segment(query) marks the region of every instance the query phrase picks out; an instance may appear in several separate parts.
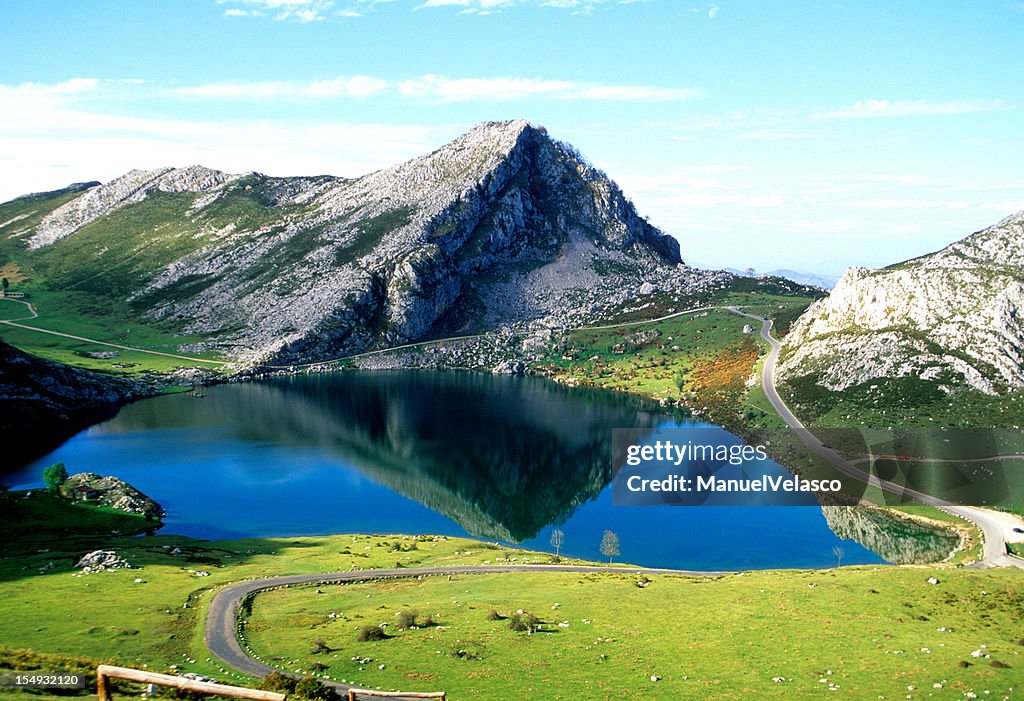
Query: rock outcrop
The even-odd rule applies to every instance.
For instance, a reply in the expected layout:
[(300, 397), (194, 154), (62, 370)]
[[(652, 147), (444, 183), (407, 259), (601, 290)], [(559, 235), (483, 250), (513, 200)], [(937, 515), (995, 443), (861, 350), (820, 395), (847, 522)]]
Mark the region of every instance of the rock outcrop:
[(860, 267), (848, 270), (828, 297), (812, 305), (792, 327), (785, 344), (784, 359), (778, 370), (782, 380), (816, 373), (819, 384), (836, 391), (877, 378), (912, 376), (935, 382), (946, 391), (965, 385), (988, 394), (999, 394), (1024, 387), (1024, 231), (1023, 211), (940, 251), (874, 272)]
[(161, 519), (164, 515), (164, 509), (155, 501), (124, 481), (112, 476), (104, 476), (94, 473), (79, 473), (69, 477), (60, 487), (61, 493), (71, 499), (99, 504), (125, 513), (145, 516), (154, 519)]

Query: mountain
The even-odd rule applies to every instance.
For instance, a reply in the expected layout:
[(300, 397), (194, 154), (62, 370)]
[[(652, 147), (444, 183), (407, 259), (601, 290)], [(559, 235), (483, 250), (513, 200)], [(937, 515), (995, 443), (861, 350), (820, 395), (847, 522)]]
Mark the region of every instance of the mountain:
[(822, 288), (825, 289), (830, 289), (834, 287), (838, 278), (816, 273), (796, 271), (788, 269), (777, 269), (766, 273), (771, 276), (783, 277), (798, 283)]
[(330, 176), (278, 178), (256, 174), (229, 174), (199, 166), (130, 172), (108, 183), (54, 193), (38, 202), (0, 204), (0, 258), (12, 257), (28, 276), (51, 291), (128, 302), (125, 314), (183, 336), (204, 339), (188, 349), (214, 349), (241, 361), (305, 362), (432, 337), (490, 330), (505, 324), (546, 317), (563, 324), (584, 317), (598, 307), (622, 302), (643, 282), (670, 288), (688, 285), (697, 273), (681, 264), (678, 242), (643, 220), (616, 184), (570, 147), (524, 121), (483, 123), (431, 154), (355, 179)]
[(830, 289), (834, 286), (838, 278), (831, 277), (814, 273), (801, 272), (788, 269), (778, 269), (763, 273), (750, 269), (742, 270), (730, 267), (725, 267), (724, 271), (739, 277), (749, 277), (754, 278), (773, 277), (784, 278), (802, 285)]
[(849, 268), (828, 297), (813, 304), (794, 325), (785, 341), (784, 356), (777, 373), (784, 380), (812, 377), (816, 383), (836, 392), (880, 378), (914, 378), (931, 384), (948, 393), (965, 386), (989, 395), (1000, 395), (1024, 387), (1024, 212), (1019, 212), (942, 250), (880, 270)]

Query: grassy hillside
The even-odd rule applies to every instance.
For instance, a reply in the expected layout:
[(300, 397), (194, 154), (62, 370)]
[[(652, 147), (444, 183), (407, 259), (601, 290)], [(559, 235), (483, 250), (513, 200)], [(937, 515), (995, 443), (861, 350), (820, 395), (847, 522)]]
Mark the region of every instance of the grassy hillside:
[[(142, 320), (127, 298), (172, 256), (183, 255), (199, 246), (212, 235), (214, 220), (191, 220), (173, 215), (190, 205), (193, 194), (156, 192), (139, 203), (129, 205), (88, 226), (58, 244), (32, 252), (25, 247), (25, 238), (44, 216), (81, 193), (76, 190), (63, 190), (19, 199), (0, 205), (0, 262), (11, 284), (10, 291), (27, 295), (22, 299), (0, 299), (0, 319), (16, 321), (27, 328), (0, 325), (0, 335), (5, 341), (35, 355), (75, 366), (124, 374), (166, 373), (181, 367), (202, 367), (209, 370), (219, 367), (218, 363), (193, 361), (115, 348), (111, 344), (214, 361), (218, 355), (207, 352), (181, 352), (178, 347), (206, 340), (198, 336), (183, 335), (175, 324)], [(98, 343), (45, 333), (32, 329), (42, 329), (102, 342)], [(30, 303), (39, 316), (34, 318), (25, 302)]]

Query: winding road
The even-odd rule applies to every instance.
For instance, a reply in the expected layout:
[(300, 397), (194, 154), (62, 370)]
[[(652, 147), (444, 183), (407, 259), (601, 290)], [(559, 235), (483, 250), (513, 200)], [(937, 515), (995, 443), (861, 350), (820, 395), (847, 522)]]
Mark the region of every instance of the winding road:
[(778, 394), (775, 379), (775, 370), (782, 344), (771, 334), (772, 321), (763, 317), (742, 311), (737, 307), (726, 307), (733, 313), (761, 322), (760, 336), (768, 343), (771, 349), (765, 361), (762, 372), (762, 383), (765, 394), (774, 409), (807, 448), (830, 464), (841, 473), (871, 486), (896, 494), (908, 496), (924, 504), (931, 505), (976, 525), (983, 534), (983, 558), (974, 566), (987, 567), (1016, 567), (1024, 569), (1024, 561), (1007, 554), (1007, 542), (1019, 540), (1013, 529), (1024, 527), (1024, 523), (1014, 515), (982, 508), (954, 504), (919, 491), (882, 479), (861, 469), (824, 444), (803, 425)]
[[(724, 572), (706, 572), (663, 569), (561, 565), (490, 565), (367, 570), (338, 573), (280, 576), (241, 582), (221, 589), (212, 599), (206, 616), (204, 638), (206, 645), (215, 657), (229, 667), (253, 677), (261, 677), (278, 670), (252, 657), (242, 646), (239, 635), (238, 614), (242, 602), (253, 594), (271, 589), (306, 584), (331, 584), (391, 578), (404, 578), (445, 575), (559, 572), (633, 574), (665, 574), (712, 577), (730, 573)], [(328, 682), (331, 686), (344, 692), (357, 687), (341, 682)]]

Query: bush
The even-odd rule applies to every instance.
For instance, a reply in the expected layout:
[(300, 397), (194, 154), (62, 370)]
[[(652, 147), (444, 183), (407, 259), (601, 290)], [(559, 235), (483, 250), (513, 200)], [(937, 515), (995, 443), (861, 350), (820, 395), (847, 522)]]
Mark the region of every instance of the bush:
[(397, 626), (401, 629), (407, 629), (416, 625), (416, 610), (405, 610), (397, 613)]
[(327, 644), (323, 638), (318, 638), (313, 641), (313, 648), (310, 654), (326, 654), (331, 652), (332, 650)]
[(306, 677), (295, 684), (294, 695), (312, 701), (337, 701), (338, 697), (333, 688), (327, 686), (320, 681), (312, 677)]
[(487, 619), (493, 621), (497, 621), (506, 620), (506, 617), (497, 612), (495, 609), (491, 609), (487, 615)]
[(509, 628), (518, 632), (535, 632), (539, 627), (541, 622), (536, 616), (530, 613), (525, 612), (523, 613), (517, 613), (512, 615), (509, 620)]
[(260, 686), (261, 689), (289, 694), (293, 693), (297, 684), (297, 680), (282, 674), (276, 670), (266, 675), (262, 680)]
[(358, 642), (376, 641), (385, 640), (389, 638), (383, 629), (378, 626), (370, 624), (368, 624), (361, 627), (357, 633), (356, 638)]

